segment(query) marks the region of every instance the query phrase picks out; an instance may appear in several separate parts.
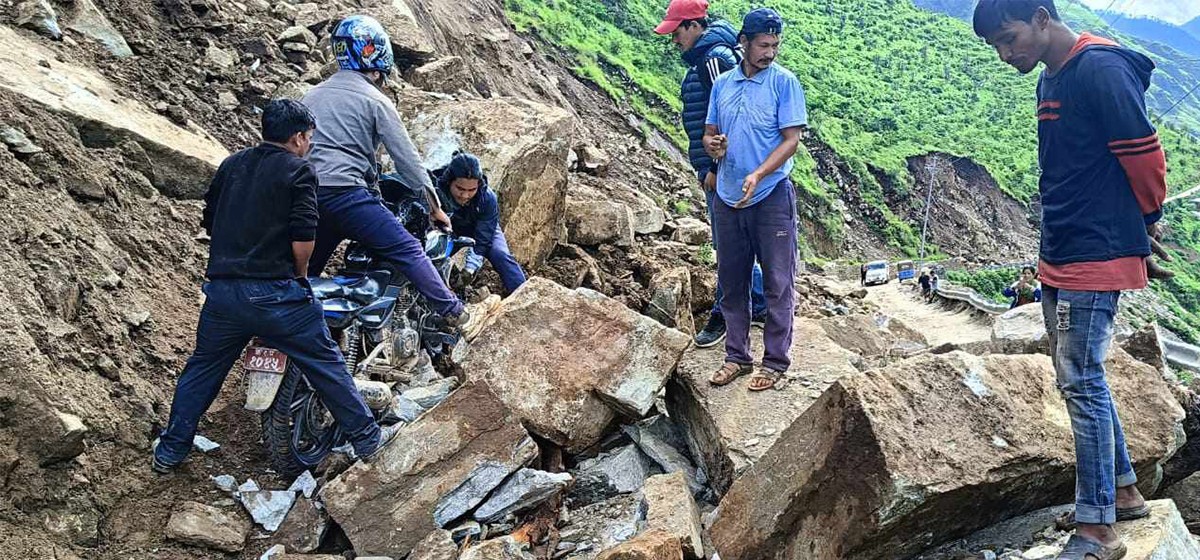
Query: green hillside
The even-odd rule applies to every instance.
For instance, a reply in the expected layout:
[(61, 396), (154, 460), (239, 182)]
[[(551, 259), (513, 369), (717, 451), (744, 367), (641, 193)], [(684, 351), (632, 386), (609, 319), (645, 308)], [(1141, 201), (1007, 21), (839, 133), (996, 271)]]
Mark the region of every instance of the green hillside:
[[(882, 190), (869, 170), (883, 170), (899, 185), (912, 185), (905, 167), (907, 158), (936, 151), (969, 157), (986, 167), (1008, 194), (1027, 202), (1037, 191), (1035, 96), (1036, 75), (1020, 76), (997, 58), (963, 21), (916, 8), (910, 0), (780, 0), (773, 4), (788, 22), (780, 62), (797, 74), (807, 91), (811, 125), (818, 137), (839, 153), (863, 182), (863, 198), (881, 209), (891, 222), (875, 226), (900, 250), (913, 249), (915, 224), (900, 222), (883, 203)], [(678, 125), (678, 84), (685, 70), (673, 45), (652, 33), (667, 0), (505, 0), (509, 16), (522, 31), (531, 32), (574, 53), (577, 73), (628, 104), (678, 141), (684, 139)], [(1172, 190), (1181, 190), (1200, 183), (1200, 143), (1170, 125), (1159, 127), (1168, 152)], [(1179, 264), (1176, 269), (1186, 274), (1171, 288), (1190, 309), (1200, 310), (1200, 264)], [(1170, 217), (1189, 246), (1200, 248), (1200, 222), (1188, 212), (1176, 212)], [(712, 12), (736, 23), (753, 3), (732, 0), (717, 3)], [(796, 180), (811, 192), (822, 190), (805, 161)]]

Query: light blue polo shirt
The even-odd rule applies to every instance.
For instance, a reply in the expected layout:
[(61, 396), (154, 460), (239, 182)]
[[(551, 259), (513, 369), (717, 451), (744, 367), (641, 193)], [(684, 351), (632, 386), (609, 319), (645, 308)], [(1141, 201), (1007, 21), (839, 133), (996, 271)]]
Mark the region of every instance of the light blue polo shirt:
[[(728, 150), (719, 164), (717, 194), (726, 204), (733, 206), (743, 197), (742, 186), (745, 177), (760, 166), (783, 141), (782, 129), (807, 125), (807, 115), (804, 90), (793, 73), (774, 63), (750, 79), (745, 76), (740, 65), (735, 69), (720, 76), (714, 84), (706, 124), (717, 126), (719, 132), (728, 135)], [(767, 197), (778, 183), (789, 175), (794, 161), (790, 158), (782, 167), (761, 180), (749, 204), (756, 204)]]

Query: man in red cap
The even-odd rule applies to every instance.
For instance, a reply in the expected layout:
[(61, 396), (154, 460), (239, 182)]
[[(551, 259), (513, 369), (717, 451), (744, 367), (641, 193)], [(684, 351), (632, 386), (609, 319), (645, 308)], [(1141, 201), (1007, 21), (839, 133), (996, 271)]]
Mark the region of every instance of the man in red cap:
[[(718, 166), (705, 151), (702, 142), (712, 86), (718, 76), (736, 67), (741, 60), (736, 31), (728, 22), (710, 19), (707, 14), (708, 4), (707, 0), (671, 0), (663, 21), (654, 29), (657, 34), (670, 34), (688, 68), (681, 87), (683, 106), (682, 121), (689, 138), (689, 159), (705, 192), (709, 208), (711, 213)], [(720, 342), (726, 335), (726, 325), (721, 306), (724, 294), (719, 282), (714, 297), (714, 304), (707, 323), (695, 336), (695, 344), (700, 347), (710, 347)], [(761, 269), (756, 264), (751, 284), (754, 324), (761, 325), (765, 319), (766, 310)], [(715, 248), (717, 241), (714, 229), (713, 242)]]

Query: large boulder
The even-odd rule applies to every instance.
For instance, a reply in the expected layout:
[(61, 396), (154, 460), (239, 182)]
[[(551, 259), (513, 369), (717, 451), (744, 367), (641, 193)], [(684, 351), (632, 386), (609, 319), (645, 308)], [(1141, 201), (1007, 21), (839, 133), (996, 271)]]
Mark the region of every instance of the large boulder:
[[(797, 318), (794, 327), (793, 343), (789, 354), (792, 358), (791, 379), (783, 389), (755, 393), (747, 390), (745, 377), (725, 387), (713, 387), (708, 380), (724, 361), (724, 348), (720, 346), (706, 349), (692, 348), (683, 356), (676, 374), (668, 385), (666, 403), (672, 419), (685, 429), (690, 453), (706, 473), (714, 491), (723, 495), (736, 476), (751, 466), (773, 446), (779, 435), (811, 405), (826, 387), (843, 376), (858, 373), (855, 363), (861, 358), (837, 344), (827, 336), (819, 323), (811, 319)], [(761, 331), (753, 330), (751, 336), (753, 357), (762, 355)]]
[[(721, 504), (719, 516), (711, 528), (712, 541), (722, 557), (743, 560), (796, 558), (833, 559), (905, 558), (927, 548), (1034, 509), (1071, 500), (1074, 488), (1074, 450), (1070, 422), (1048, 356), (996, 355), (981, 357), (955, 351), (945, 355), (925, 355), (837, 381), (779, 437), (772, 449), (732, 485)], [(1157, 372), (1118, 350), (1109, 364), (1108, 376), (1124, 423), (1130, 454), (1140, 474), (1149, 474), (1181, 444), (1179, 425), (1183, 413)]]
[[(405, 0), (366, 0), (361, 8), (355, 9), (353, 13), (363, 13), (372, 16), (378, 20), (388, 33), (391, 40), (396, 65), (402, 71), (421, 65), (433, 59), (437, 50)], [(347, 12), (343, 16), (351, 14)]]
[(1200, 473), (1197, 473), (1167, 488), (1161, 493), (1161, 497), (1173, 500), (1177, 505), (1184, 520), (1190, 531), (1200, 534)]
[(116, 148), (131, 140), (137, 142), (146, 153), (148, 177), (153, 185), (166, 195), (182, 198), (201, 198), (217, 166), (228, 154), (224, 147), (203, 131), (184, 129), (137, 101), (120, 94), (118, 87), (93, 70), (60, 61), (56, 53), (18, 34), (6, 26), (0, 26), (0, 51), (22, 54), (18, 56), (0, 56), (0, 88), (19, 95), (69, 119), (77, 128), (84, 144), (90, 147)]
[(504, 301), (494, 320), (472, 345), (462, 367), (469, 377), (487, 382), (498, 397), (516, 412), (531, 431), (574, 452), (598, 443), (617, 413), (637, 418), (645, 415), (689, 344), (689, 337), (654, 321), (597, 292), (585, 289), (571, 290), (546, 279), (533, 277)]
[(425, 166), (432, 169), (447, 164), (455, 149), (465, 149), (480, 157), (492, 187), (499, 195), (502, 226), (514, 255), (523, 265), (532, 268), (544, 262), (558, 241), (565, 214), (567, 179), (567, 156), (575, 135), (576, 119), (566, 110), (528, 101), (502, 98), (471, 100), (447, 100), (444, 96), (407, 92), (399, 105), (405, 116), (413, 139), (426, 157)]
[(595, 246), (603, 244), (611, 244), (624, 247), (632, 246), (634, 240), (633, 215), (629, 207), (621, 203), (601, 200), (584, 200), (568, 197), (566, 205), (566, 224), (569, 242), (585, 246)]
[(1048, 337), (1044, 322), (1041, 304), (1028, 304), (1010, 310), (997, 317), (993, 324), (992, 337), (993, 351), (998, 353), (1017, 354), (1048, 353)]
[(413, 69), (405, 75), (405, 80), (426, 91), (453, 94), (463, 89), (471, 89), (471, 77), (462, 57), (452, 56), (437, 60)]
[(455, 489), (482, 463), (502, 464), (513, 473), (537, 456), (537, 447), (512, 411), (482, 383), (468, 383), (413, 424), (405, 426), (392, 442), (369, 463), (357, 463), (323, 488), (322, 497), (331, 517), (340, 525), (360, 555), (384, 555), (403, 559), (425, 535), (436, 529), (433, 512), (440, 498)]
[(1152, 323), (1145, 326), (1121, 343), (1122, 348), (1136, 359), (1154, 367), (1170, 380), (1174, 377), (1165, 357), (1166, 349), (1163, 342), (1164, 338), (1160, 326), (1156, 323)]

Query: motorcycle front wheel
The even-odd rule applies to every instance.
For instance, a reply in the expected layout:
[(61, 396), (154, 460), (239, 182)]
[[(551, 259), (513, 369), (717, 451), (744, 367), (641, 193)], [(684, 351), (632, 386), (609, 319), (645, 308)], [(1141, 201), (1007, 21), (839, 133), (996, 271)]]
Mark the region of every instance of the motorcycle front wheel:
[(299, 367), (290, 362), (271, 407), (262, 414), (263, 438), (272, 468), (282, 476), (289, 479), (316, 468), (343, 439), (342, 431), (306, 379)]

